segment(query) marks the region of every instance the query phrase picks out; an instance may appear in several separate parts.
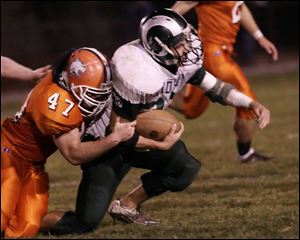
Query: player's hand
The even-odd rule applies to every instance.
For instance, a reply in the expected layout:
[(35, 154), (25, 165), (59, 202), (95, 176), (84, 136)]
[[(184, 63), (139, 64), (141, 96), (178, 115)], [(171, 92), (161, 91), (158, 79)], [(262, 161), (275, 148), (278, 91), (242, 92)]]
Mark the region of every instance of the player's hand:
[(266, 127), (270, 122), (270, 111), (265, 107), (261, 104), (255, 101), (253, 101), (250, 105), (250, 109), (253, 111), (257, 118), (257, 121), (259, 125), (259, 128), (262, 129)]
[(115, 123), (113, 127), (112, 134), (114, 134), (116, 138), (117, 138), (119, 142), (122, 142), (127, 140), (131, 138), (133, 135), (135, 131), (136, 121), (130, 122), (125, 122), (121, 123), (120, 121), (120, 117), (117, 117)]
[(176, 128), (176, 124), (173, 124), (172, 128), (171, 129), (169, 134), (161, 141), (159, 145), (159, 149), (163, 150), (167, 150), (171, 148), (180, 138), (182, 134), (184, 131), (184, 125), (180, 122), (181, 127), (180, 130), (176, 133), (175, 134)]
[(277, 61), (278, 59), (278, 53), (277, 49), (273, 43), (268, 40), (268, 39), (263, 36), (264, 37), (259, 38), (258, 41), (259, 45), (263, 48), (265, 49), (268, 54), (272, 55), (272, 57), (273, 61)]
[(47, 75), (48, 71), (49, 70), (51, 69), (51, 65), (47, 65), (45, 66), (32, 71), (32, 78), (34, 82), (38, 82), (39, 80), (43, 78)]

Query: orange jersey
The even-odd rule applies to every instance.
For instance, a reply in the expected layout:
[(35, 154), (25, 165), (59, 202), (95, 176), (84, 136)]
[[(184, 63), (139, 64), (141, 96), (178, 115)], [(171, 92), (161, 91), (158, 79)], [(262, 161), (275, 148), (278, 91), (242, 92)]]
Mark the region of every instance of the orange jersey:
[(50, 72), (40, 83), (35, 86), (28, 96), (20, 111), (16, 115), (16, 121), (10, 118), (5, 120), (3, 123), (1, 133), (5, 138), (13, 144), (15, 153), (19, 157), (33, 163), (44, 164), (46, 160), (57, 148), (52, 138), (52, 135), (59, 135), (68, 132), (76, 127), (80, 126), (83, 121), (80, 111), (73, 96), (67, 91), (58, 86), (57, 84), (52, 81), (52, 73)]
[(199, 32), (199, 36), (203, 43), (212, 43), (220, 45), (232, 45), (235, 43), (238, 30), (240, 26), (240, 7), (243, 3), (243, 1), (212, 1), (208, 3), (199, 3), (195, 8), (198, 18)]

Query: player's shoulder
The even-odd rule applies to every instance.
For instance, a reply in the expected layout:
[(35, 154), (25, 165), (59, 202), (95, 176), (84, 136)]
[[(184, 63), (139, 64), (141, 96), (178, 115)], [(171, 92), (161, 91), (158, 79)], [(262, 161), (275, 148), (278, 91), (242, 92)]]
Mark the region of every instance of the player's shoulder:
[(28, 103), (27, 110), (31, 115), (36, 124), (42, 132), (55, 131), (52, 133), (59, 132), (64, 132), (70, 130), (75, 127), (81, 124), (83, 120), (79, 109), (75, 99), (70, 93), (62, 88), (52, 81), (52, 77), (48, 76), (39, 83), (33, 90), (31, 94), (30, 99)]
[[(119, 72), (125, 74), (131, 75), (131, 76), (136, 73), (139, 73), (144, 72), (144, 76), (145, 75), (145, 71), (149, 71), (153, 72), (158, 71), (160, 67), (159, 66), (147, 52), (143, 47), (139, 40), (136, 40), (123, 45), (116, 50), (112, 58), (112, 64), (115, 69)], [(130, 69), (127, 72), (126, 69)]]
[[(113, 56), (111, 63), (113, 71), (113, 82), (115, 90), (121, 95), (125, 97), (130, 93), (126, 93), (125, 90), (129, 90), (131, 93), (135, 91), (137, 95), (145, 95), (143, 98), (147, 98), (146, 95), (153, 94), (151, 95), (158, 93), (163, 86), (164, 80), (164, 74), (160, 65), (156, 62), (153, 59), (146, 51), (142, 46), (138, 40), (137, 40), (124, 45), (117, 49)], [(138, 97), (133, 96), (133, 98), (137, 100)]]
[(133, 41), (132, 41), (120, 46), (120, 47), (116, 48), (118, 49), (114, 52), (112, 59), (121, 59), (130, 56), (132, 56), (132, 54), (137, 55), (142, 55), (144, 51), (140, 43), (140, 41), (141, 40), (137, 39)]

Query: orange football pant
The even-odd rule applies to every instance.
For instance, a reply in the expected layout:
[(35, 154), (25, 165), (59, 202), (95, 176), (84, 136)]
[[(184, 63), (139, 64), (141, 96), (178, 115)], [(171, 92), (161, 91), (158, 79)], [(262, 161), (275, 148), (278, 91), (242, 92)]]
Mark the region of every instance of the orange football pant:
[(24, 237), (30, 237), (34, 236), (38, 233), (43, 216), (47, 213), (48, 201), (48, 196), (49, 182), (48, 175), (41, 167), (37, 168), (27, 162), (18, 156), (16, 150), (12, 144), (1, 133), (1, 232), (4, 232), (4, 236), (9, 238)]
[[(204, 65), (205, 69), (217, 78), (234, 86), (240, 91), (255, 100), (256, 100), (256, 97), (250, 86), (248, 80), (240, 67), (231, 57), (232, 49), (222, 49), (221, 45), (210, 44), (212, 43), (207, 43), (203, 46), (204, 50)], [(209, 99), (205, 96), (203, 91), (199, 87), (188, 84), (185, 90), (185, 97), (182, 113), (188, 118), (195, 118), (199, 116), (206, 110), (209, 105)], [(236, 113), (239, 118), (248, 119), (253, 119), (255, 118), (254, 114), (250, 111), (244, 108), (236, 108)]]

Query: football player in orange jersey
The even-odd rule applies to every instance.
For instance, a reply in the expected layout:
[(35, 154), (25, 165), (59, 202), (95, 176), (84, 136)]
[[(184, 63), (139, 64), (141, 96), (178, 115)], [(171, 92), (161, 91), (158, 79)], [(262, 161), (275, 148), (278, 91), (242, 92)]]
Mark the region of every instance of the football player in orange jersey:
[[(73, 165), (79, 165), (93, 160), (120, 143), (127, 140), (133, 136), (135, 127), (135, 122), (122, 123), (117, 119), (111, 133), (95, 141), (82, 142), (81, 138), (90, 124), (101, 119), (105, 125), (109, 126), (109, 117), (112, 102), (111, 93), (112, 88), (111, 71), (107, 59), (100, 52), (93, 48), (81, 48), (70, 50), (52, 66), (53, 70), (48, 72), (47, 76), (38, 83), (28, 95), (25, 102), (15, 117), (6, 119), (3, 123), (1, 133), (1, 233), (6, 237), (32, 237), (38, 232), (42, 219), (47, 212), (49, 180), (44, 168), (47, 158), (58, 149), (65, 158)], [(104, 120), (101, 118), (105, 115)]]
[(43, 67), (33, 70), (18, 63), (10, 58), (3, 56), (1, 56), (1, 77), (9, 78), (18, 80), (29, 81), (37, 81), (45, 77), (47, 73), (50, 68), (50, 64)]
[[(216, 77), (235, 86), (239, 90), (253, 99), (256, 99), (254, 92), (253, 92), (247, 79), (239, 65), (233, 60), (231, 56), (234, 50), (234, 45), (238, 31), (241, 25), (255, 38), (260, 46), (265, 49), (267, 53), (271, 55), (275, 62), (278, 58), (278, 53), (276, 48), (262, 33), (259, 29), (251, 13), (246, 5), (243, 1), (207, 1), (203, 2), (193, 1), (177, 1), (172, 7), (172, 9), (182, 15), (194, 8), (198, 17), (198, 35), (202, 41), (204, 53), (204, 65), (207, 70)], [(255, 117), (249, 110), (242, 108), (236, 108), (236, 114), (234, 128), (237, 138), (237, 145), (239, 156), (239, 160), (243, 163), (252, 162), (258, 160), (266, 161), (272, 158), (256, 152), (251, 146), (251, 142), (253, 133), (251, 122)], [(173, 102), (172, 108), (182, 113), (188, 118), (194, 118), (198, 117), (207, 109), (209, 102), (203, 91), (196, 87), (189, 84), (183, 92), (177, 95)]]

